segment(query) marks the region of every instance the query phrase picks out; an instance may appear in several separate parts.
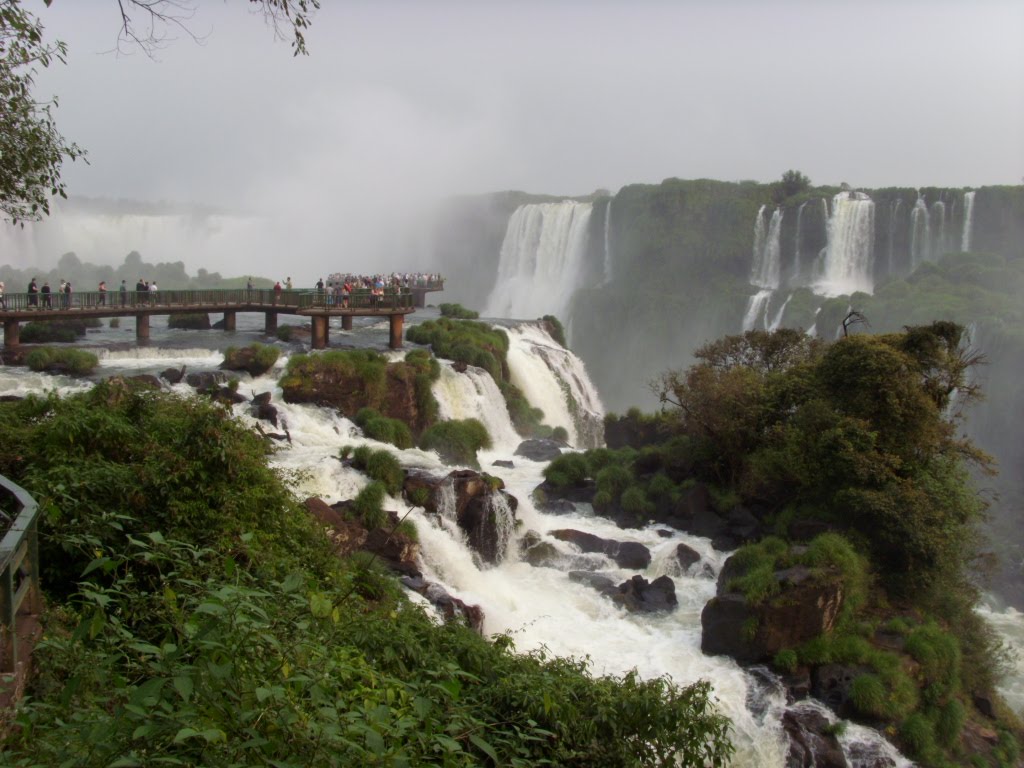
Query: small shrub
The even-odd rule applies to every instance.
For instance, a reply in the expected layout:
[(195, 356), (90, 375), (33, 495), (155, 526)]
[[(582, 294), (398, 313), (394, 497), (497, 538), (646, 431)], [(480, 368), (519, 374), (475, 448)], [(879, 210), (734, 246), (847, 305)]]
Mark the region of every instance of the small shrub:
[(424, 432), (420, 440), (420, 447), (426, 450), (435, 450), (445, 463), (461, 464), (475, 467), (479, 466), (476, 455), (478, 450), (491, 448), (491, 440), (485, 426), (476, 419), (442, 421), (432, 426)]
[(120, 327), (120, 318), (116, 317), (110, 319), (108, 324), (110, 329), (116, 329)]
[(954, 692), (959, 689), (959, 672), (961, 657), (959, 645), (956, 639), (933, 623), (913, 629), (907, 638), (905, 648), (906, 652), (921, 665), (921, 672), (926, 681), (940, 685), (939, 694)]
[(62, 349), (41, 348), (34, 350), (27, 355), (25, 361), (26, 366), (32, 371), (75, 376), (88, 375), (98, 364), (98, 359), (96, 355), (81, 350), (61, 348)]
[(568, 443), (569, 438), (568, 431), (563, 427), (557, 426), (552, 429), (551, 435), (551, 439), (563, 443)]
[(356, 447), (352, 453), (352, 464), (356, 469), (365, 470), (370, 456), (373, 452), (374, 449), (366, 445), (363, 445)]
[(26, 323), (20, 330), (19, 336), (21, 343), (73, 343), (80, 337), (84, 336), (86, 331), (85, 324), (80, 322), (56, 320), (52, 321), (34, 321)]
[(409, 503), (415, 506), (421, 507), (425, 507), (430, 500), (431, 491), (425, 487), (416, 487), (406, 494), (406, 498)]
[(959, 741), (962, 729), (966, 721), (966, 709), (958, 699), (952, 698), (940, 710), (936, 723), (935, 731), (941, 744), (945, 747), (951, 748)]
[(288, 342), (292, 341), (294, 335), (295, 327), (291, 325), (282, 325), (277, 328), (276, 335), (278, 339), (284, 342)]
[(639, 521), (645, 520), (653, 513), (654, 509), (653, 505), (649, 502), (645, 494), (641, 488), (637, 486), (631, 486), (621, 495), (620, 504), (623, 510), (635, 519)]
[(773, 663), (775, 668), (786, 673), (791, 674), (795, 672), (798, 666), (799, 659), (796, 651), (792, 649), (785, 649), (778, 652), (773, 659)]
[(365, 435), (371, 439), (392, 444), (401, 449), (411, 448), (413, 444), (412, 434), (409, 426), (400, 420), (383, 416), (374, 409), (370, 408), (362, 408), (356, 415), (354, 421), (363, 431)]
[(366, 463), (366, 473), (373, 479), (382, 483), (389, 493), (394, 495), (400, 492), (404, 482), (405, 473), (397, 459), (387, 451), (378, 450), (371, 453)]
[(614, 502), (610, 494), (605, 491), (599, 491), (593, 496), (592, 505), (596, 511), (602, 512), (608, 510)]
[(589, 467), (587, 458), (583, 454), (575, 453), (565, 453), (555, 459), (544, 469), (542, 474), (547, 482), (558, 489), (567, 489), (574, 486), (583, 485), (589, 475)]
[(852, 682), (850, 695), (854, 706), (859, 713), (867, 717), (880, 718), (887, 716), (888, 712), (887, 703), (888, 699), (886, 689), (879, 677), (873, 674), (863, 674), (856, 677)]
[(567, 349), (567, 343), (563, 325), (554, 315), (546, 315), (541, 318), (549, 334), (555, 341), (563, 347)]
[(620, 499), (633, 482), (633, 473), (625, 467), (619, 464), (612, 464), (600, 470), (594, 478), (598, 489), (606, 492), (614, 499)]
[(933, 725), (923, 713), (917, 712), (909, 716), (899, 728), (899, 736), (904, 745), (911, 756), (925, 762), (932, 762), (932, 757), (937, 751)]
[(438, 306), (442, 317), (449, 317), (458, 319), (475, 320), (480, 316), (477, 311), (470, 310), (457, 303), (443, 303)]
[(381, 482), (373, 481), (360, 492), (353, 501), (352, 508), (358, 518), (368, 530), (374, 530), (383, 527), (387, 521), (387, 515), (383, 508), (383, 504), (386, 493), (385, 487)]
[(418, 542), (419, 540), (418, 530), (413, 520), (405, 519), (398, 524), (396, 528), (396, 532), (404, 536), (414, 542)]

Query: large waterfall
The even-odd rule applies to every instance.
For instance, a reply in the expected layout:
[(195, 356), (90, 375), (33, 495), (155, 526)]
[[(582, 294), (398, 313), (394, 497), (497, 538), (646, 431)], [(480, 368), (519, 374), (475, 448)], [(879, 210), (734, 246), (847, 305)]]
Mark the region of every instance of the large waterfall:
[(860, 291), (870, 293), (873, 289), (872, 267), (874, 234), (874, 204), (865, 193), (842, 191), (833, 198), (832, 212), (828, 222), (826, 251), (821, 276), (815, 287), (815, 292), (828, 296), (836, 296)]
[(916, 201), (911, 216), (911, 265), (915, 267), (930, 258), (931, 254), (930, 248), (931, 244), (931, 229), (929, 209), (924, 199), (919, 196)]
[(510, 218), (500, 253), (497, 278), (483, 314), (495, 318), (534, 319), (548, 314), (564, 317), (573, 293), (578, 288), (578, 280), (587, 245), (592, 204), (566, 200), (559, 203), (528, 204), (519, 207)]

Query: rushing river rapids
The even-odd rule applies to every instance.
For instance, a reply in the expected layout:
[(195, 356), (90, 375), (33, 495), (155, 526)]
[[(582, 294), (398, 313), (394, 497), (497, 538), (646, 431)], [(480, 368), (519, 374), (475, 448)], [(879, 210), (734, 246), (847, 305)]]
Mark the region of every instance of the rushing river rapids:
[[(667, 675), (680, 684), (709, 679), (720, 710), (732, 720), (737, 766), (784, 766), (788, 745), (779, 719), (788, 705), (782, 687), (768, 671), (745, 670), (728, 658), (705, 656), (700, 650), (702, 606), (714, 595), (716, 575), (729, 554), (714, 550), (707, 539), (686, 535), (659, 525), (625, 532), (580, 504), (576, 513), (555, 515), (538, 511), (529, 497), (545, 465), (513, 454), (520, 440), (512, 427), (498, 389), (483, 371), (471, 368), (461, 374), (445, 364), (434, 390), (443, 418), (478, 418), (487, 426), (495, 445), (479, 455), (482, 468), (501, 477), (519, 501), (517, 526), (506, 558), (497, 566), (483, 567), (454, 526), (437, 525), (417, 507), (410, 514), (420, 532), (423, 574), (464, 601), (482, 606), (487, 634), (509, 633), (520, 650), (544, 648), (557, 655), (589, 656), (594, 673), (620, 674), (635, 668), (643, 676)], [(445, 474), (450, 470), (431, 452), (404, 450), (366, 440), (354, 423), (330, 409), (285, 403), (276, 382), (286, 361), (283, 357), (268, 375), (251, 380), (243, 375), (240, 391), (246, 394), (270, 391), (279, 413), (279, 428), (291, 437), (272, 458), (275, 465), (288, 471), (298, 497), (319, 496), (329, 503), (351, 498), (369, 481), (336, 459), (341, 446), (369, 443), (394, 453), (405, 466)], [(575, 552), (574, 546), (548, 538), (562, 555), (559, 567), (535, 567), (518, 559), (517, 538), (531, 530), (541, 535), (567, 526), (619, 541), (641, 542), (651, 550), (652, 562), (641, 574), (649, 580), (665, 574), (673, 579), (679, 606), (669, 614), (626, 613), (594, 589), (568, 580), (569, 569), (598, 570), (619, 582), (637, 572), (621, 569), (605, 556)], [(221, 363), (223, 346), (246, 344), (259, 338), (256, 315), (246, 321), (240, 315), (238, 333), (175, 332), (155, 327), (151, 346), (140, 348), (123, 344), (126, 331), (105, 329), (86, 339), (100, 347), (101, 363), (93, 379), (120, 374), (151, 373), (184, 365), (190, 371), (214, 370)], [(530, 401), (566, 426), (575, 441), (587, 441), (566, 406), (566, 391), (598, 420), (602, 412), (597, 394), (573, 355), (538, 354), (538, 347), (558, 347), (538, 326), (530, 324), (510, 332), (512, 376), (531, 382)], [(65, 394), (87, 388), (91, 382), (34, 374), (23, 368), (0, 368), (0, 394), (21, 395), (53, 389)], [(840, 739), (851, 765), (869, 765), (882, 754), (898, 765), (910, 764), (873, 730), (850, 726)], [(333, 344), (383, 348), (387, 325), (366, 322), (350, 332), (332, 331)], [(1024, 619), (1017, 612), (985, 608), (984, 613), (1010, 644), (1024, 644)], [(1024, 704), (1024, 670), (1019, 665), (1003, 690), (1018, 711)], [(684, 571), (672, 554), (681, 542), (699, 552), (701, 560)], [(239, 419), (255, 424), (246, 404), (235, 407)], [(395, 497), (386, 506), (404, 513), (408, 507)], [(794, 706), (819, 710), (833, 717), (813, 701)], [(194, 391), (183, 383), (173, 389), (190, 397)], [(493, 466), (497, 460), (512, 461), (513, 468)], [(430, 311), (416, 314), (417, 320), (431, 316)]]

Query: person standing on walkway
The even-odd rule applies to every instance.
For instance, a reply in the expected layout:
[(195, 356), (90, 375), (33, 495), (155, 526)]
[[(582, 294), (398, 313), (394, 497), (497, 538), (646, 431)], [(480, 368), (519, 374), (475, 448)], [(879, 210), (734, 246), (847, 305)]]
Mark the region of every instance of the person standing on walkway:
[(70, 309), (71, 303), (72, 285), (70, 281), (66, 281), (64, 285), (64, 296), (63, 294), (64, 309)]
[(6, 310), (7, 306), (5, 296), (5, 286), (3, 281), (0, 281), (0, 309)]
[(40, 291), (42, 295), (42, 304), (44, 308), (52, 309), (51, 296), (51, 289), (47, 280), (45, 281)]
[(126, 280), (122, 279), (119, 289), (120, 299), (121, 305), (123, 308), (126, 304), (127, 292)]
[(285, 286), (288, 291), (291, 291), (293, 288), (292, 280), (290, 276), (288, 277), (287, 277)]
[(105, 281), (101, 280), (98, 285), (99, 297), (99, 306), (106, 306), (106, 299), (107, 287)]
[(38, 296), (39, 290), (35, 276), (33, 277), (28, 288), (28, 305), (30, 308), (38, 306)]

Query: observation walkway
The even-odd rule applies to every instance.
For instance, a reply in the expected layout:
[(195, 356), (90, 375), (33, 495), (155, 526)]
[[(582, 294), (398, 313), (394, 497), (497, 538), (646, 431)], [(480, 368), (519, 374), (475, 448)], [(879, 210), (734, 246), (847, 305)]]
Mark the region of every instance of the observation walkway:
[(11, 349), (20, 345), (20, 323), (38, 320), (65, 320), (135, 316), (137, 341), (146, 341), (150, 335), (150, 316), (157, 315), (223, 313), (225, 331), (235, 331), (238, 312), (262, 312), (265, 316), (265, 333), (276, 334), (279, 315), (286, 314), (312, 318), (312, 348), (323, 349), (329, 345), (329, 320), (340, 316), (343, 330), (351, 330), (353, 317), (388, 317), (390, 324), (389, 346), (394, 349), (402, 347), (404, 317), (424, 305), (426, 292), (443, 290), (443, 281), (397, 290), (388, 287), (383, 295), (373, 295), (369, 289), (354, 290), (345, 304), (340, 296), (314, 290), (234, 289), (198, 290), (160, 290), (152, 292), (74, 292), (68, 296), (54, 292), (50, 294), (6, 293), (0, 306), (0, 316), (4, 329), (4, 346)]

